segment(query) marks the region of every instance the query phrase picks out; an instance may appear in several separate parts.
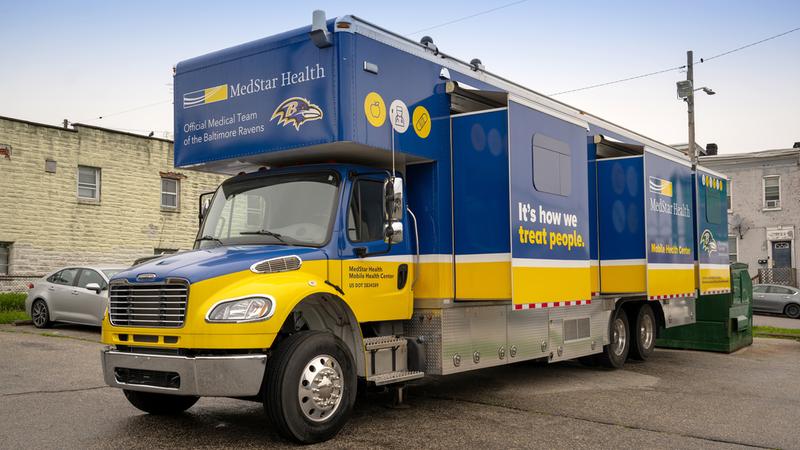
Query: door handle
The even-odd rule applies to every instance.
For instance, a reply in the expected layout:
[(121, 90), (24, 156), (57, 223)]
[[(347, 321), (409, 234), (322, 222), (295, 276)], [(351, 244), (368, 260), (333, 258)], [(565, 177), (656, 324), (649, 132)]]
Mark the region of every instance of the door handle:
[(72, 292), (71, 290), (72, 295), (79, 295), (79, 292), (77, 290), (73, 290)]
[(408, 278), (408, 264), (401, 264), (398, 268), (398, 273), (397, 286), (398, 290), (402, 290), (405, 286), (407, 282)]
[(49, 287), (48, 288), (49, 291), (54, 291), (55, 289), (55, 288), (51, 286)]

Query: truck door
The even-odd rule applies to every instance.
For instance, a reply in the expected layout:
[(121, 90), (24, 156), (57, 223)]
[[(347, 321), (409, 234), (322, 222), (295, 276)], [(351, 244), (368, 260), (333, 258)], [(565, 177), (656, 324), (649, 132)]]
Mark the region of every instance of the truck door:
[(390, 244), (385, 241), (387, 220), (384, 212), (384, 188), (385, 176), (362, 176), (354, 179), (350, 185), (350, 193), (346, 195), (344, 225), (345, 231), (341, 248), (342, 270), (342, 288), (360, 320), (366, 321), (406, 319), (410, 317), (413, 301), (411, 288), (413, 275), (408, 223), (404, 214), (401, 222), (404, 227), (402, 236), (399, 236)]

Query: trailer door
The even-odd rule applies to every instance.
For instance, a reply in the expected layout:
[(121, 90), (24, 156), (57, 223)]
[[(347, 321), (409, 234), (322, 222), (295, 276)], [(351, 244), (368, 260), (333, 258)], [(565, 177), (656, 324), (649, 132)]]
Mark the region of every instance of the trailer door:
[(512, 266), (512, 298), (516, 309), (585, 304), (591, 299), (591, 277), (589, 257), (589, 228), (587, 156), (587, 125), (578, 119), (548, 110), (546, 106), (531, 103), (526, 100), (512, 97), (509, 101), (508, 113), (509, 135), (510, 231)]

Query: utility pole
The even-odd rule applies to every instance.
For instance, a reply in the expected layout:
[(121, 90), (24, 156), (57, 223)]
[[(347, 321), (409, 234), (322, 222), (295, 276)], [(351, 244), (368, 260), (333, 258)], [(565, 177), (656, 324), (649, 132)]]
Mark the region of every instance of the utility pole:
[(693, 51), (687, 51), (687, 81), (690, 89), (687, 97), (686, 98), (688, 109), (688, 150), (691, 160), (693, 170), (696, 169), (698, 158), (695, 142), (695, 129), (694, 106), (693, 70)]

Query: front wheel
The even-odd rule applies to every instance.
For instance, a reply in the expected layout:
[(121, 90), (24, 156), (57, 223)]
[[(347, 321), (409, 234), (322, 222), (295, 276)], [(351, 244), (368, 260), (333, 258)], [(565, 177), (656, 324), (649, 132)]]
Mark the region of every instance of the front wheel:
[(124, 395), (133, 406), (142, 411), (155, 415), (172, 415), (180, 413), (188, 409), (198, 401), (200, 397), (192, 396), (184, 396), (144, 392), (127, 390), (123, 390)]
[(322, 442), (335, 436), (347, 421), (355, 402), (357, 382), (353, 357), (344, 343), (331, 333), (318, 331), (304, 331), (292, 335), (280, 343), (268, 363), (263, 401), (265, 410), (270, 421), (283, 436), (304, 444)]
[(800, 305), (794, 304), (790, 304), (786, 306), (784, 311), (787, 316), (795, 319), (800, 318)]

